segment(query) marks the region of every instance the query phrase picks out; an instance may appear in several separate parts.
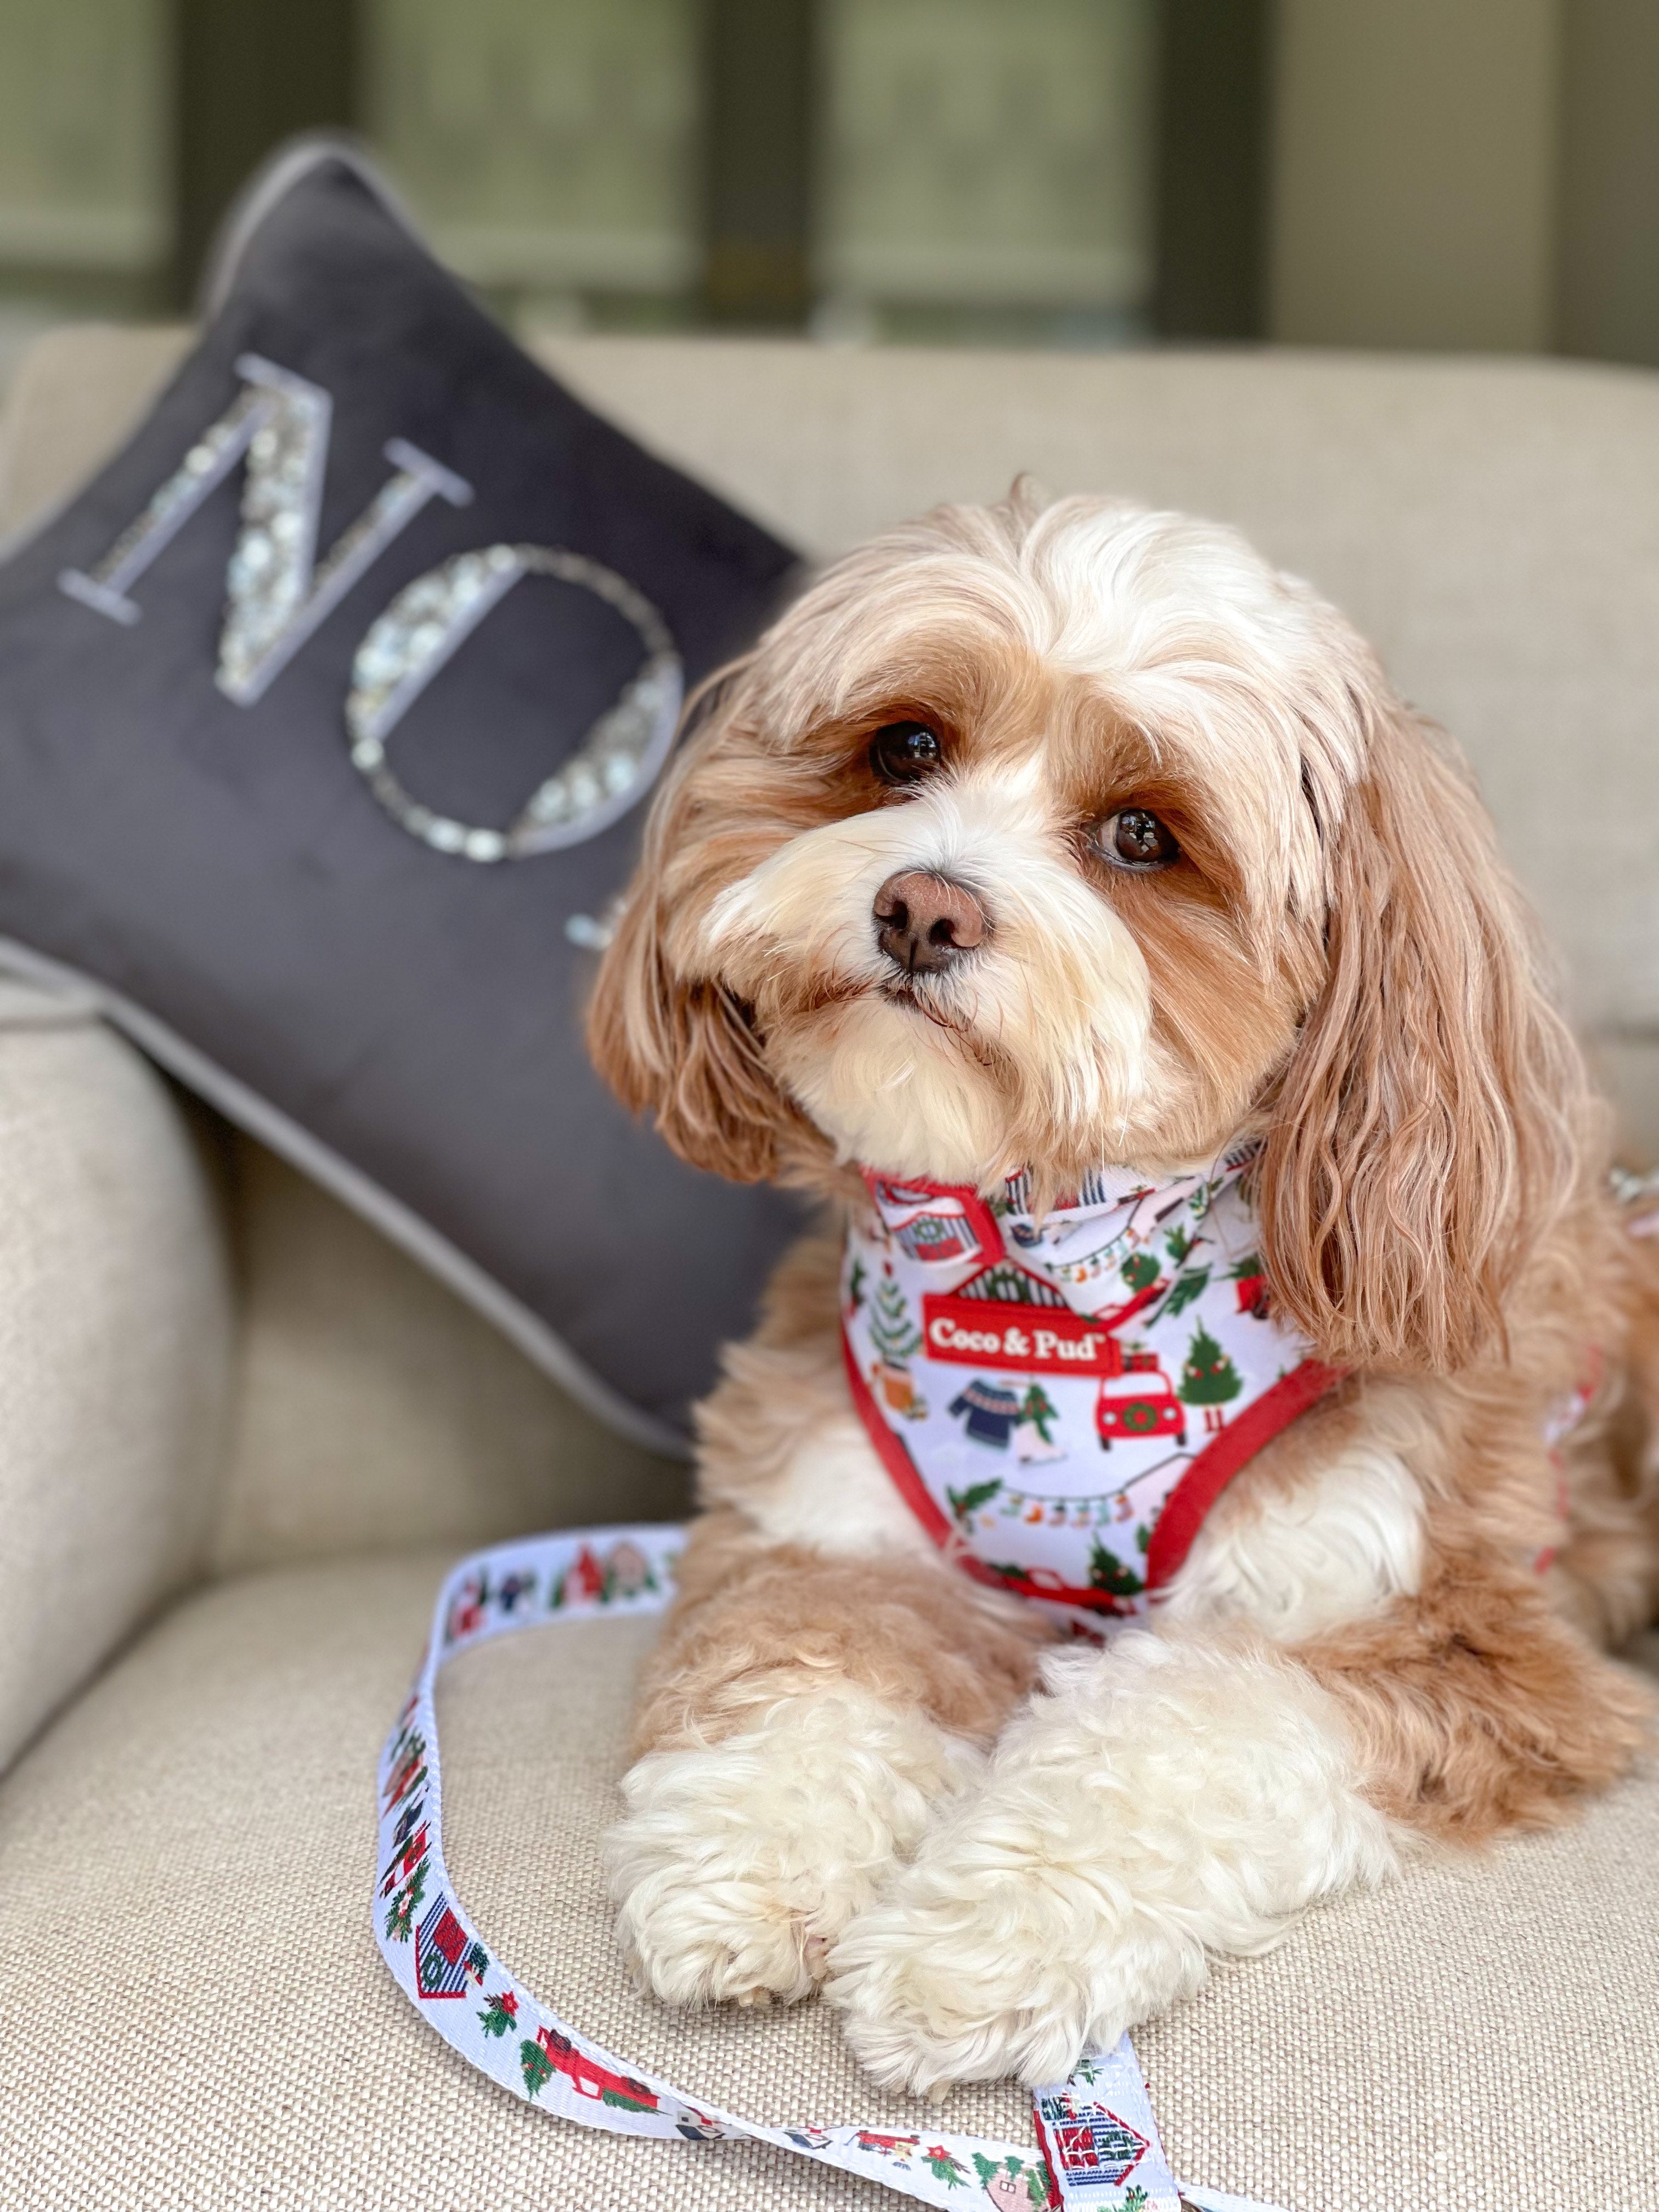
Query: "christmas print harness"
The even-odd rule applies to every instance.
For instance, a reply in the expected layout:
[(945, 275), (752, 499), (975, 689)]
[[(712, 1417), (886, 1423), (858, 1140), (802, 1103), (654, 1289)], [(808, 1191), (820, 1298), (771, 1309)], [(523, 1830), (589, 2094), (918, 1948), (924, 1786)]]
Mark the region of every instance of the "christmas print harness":
[(988, 1201), (968, 1188), (865, 1174), (871, 1202), (849, 1224), (842, 1280), (842, 1343), (852, 1395), (871, 1439), (901, 1494), (945, 1553), (978, 1579), (1039, 1601), (1072, 1625), (1098, 1633), (1148, 1612), (1181, 1567), (1214, 1499), (1255, 1455), (1341, 1378), (1269, 1310), (1249, 1183), (1258, 1146), (1242, 1142), (1204, 1170), (1155, 1187), (1128, 1170), (1102, 1170), (1039, 1217), (1024, 1175)]

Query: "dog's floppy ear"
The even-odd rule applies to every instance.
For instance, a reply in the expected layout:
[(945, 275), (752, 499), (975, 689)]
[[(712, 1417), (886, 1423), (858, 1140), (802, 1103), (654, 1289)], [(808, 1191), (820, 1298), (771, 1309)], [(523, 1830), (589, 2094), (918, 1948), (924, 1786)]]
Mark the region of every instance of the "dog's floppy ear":
[(689, 718), (700, 725), (683, 744), (652, 801), (639, 865), (598, 971), (586, 1018), (587, 1046), (596, 1069), (630, 1111), (651, 1110), (665, 1141), (691, 1164), (740, 1182), (764, 1181), (779, 1171), (778, 1134), (798, 1118), (770, 1081), (744, 1009), (718, 980), (687, 970), (682, 949), (715, 888), (701, 858), (710, 850), (708, 805), (704, 788), (712, 755), (719, 751), (742, 664), (718, 678), (693, 702)]
[(1502, 1335), (1503, 1294), (1570, 1196), (1591, 1121), (1580, 1057), (1545, 989), (1530, 918), (1498, 860), (1491, 823), (1468, 780), (1398, 702), (1381, 695), (1358, 703), (1370, 735), (1368, 768), (1330, 836), (1326, 979), (1282, 1078), (1256, 1177), (1264, 1263), (1280, 1308), (1334, 1364), (1445, 1371), (1463, 1364)]

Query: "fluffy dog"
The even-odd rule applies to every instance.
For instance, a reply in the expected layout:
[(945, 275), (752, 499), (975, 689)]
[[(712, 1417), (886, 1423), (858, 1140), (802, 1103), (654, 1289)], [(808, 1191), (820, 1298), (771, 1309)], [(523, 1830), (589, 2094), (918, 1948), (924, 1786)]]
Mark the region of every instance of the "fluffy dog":
[[(1018, 489), (1001, 508), (945, 508), (841, 560), (708, 692), (657, 801), (589, 1016), (598, 1066), (688, 1159), (731, 1176), (805, 1184), (888, 1249), (869, 1192), (998, 1194), (1023, 1174), (1027, 1241), (1106, 1163), (1157, 1189), (1243, 1159), (1259, 1305), (1322, 1378), (1313, 1401), (1231, 1474), (1172, 1577), (1099, 1639), (1066, 1636), (1010, 1570), (967, 1574), (891, 1475), (839, 1336), (860, 1281), (839, 1276), (840, 1227), (801, 1244), (700, 1414), (700, 1496), (676, 1606), (647, 1671), (609, 1867), (622, 1939), (651, 1989), (672, 2003), (799, 1998), (822, 1983), (858, 2057), (882, 2080), (923, 2092), (1010, 2072), (1038, 2082), (1202, 1984), (1210, 1957), (1259, 1951), (1317, 1899), (1384, 1878), (1414, 1838), (1472, 1841), (1551, 1819), (1628, 1765), (1648, 1724), (1636, 1680), (1601, 1653), (1650, 1618), (1659, 1583), (1652, 1386), (1659, 1333), (1652, 1245), (1628, 1237), (1607, 1186), (1602, 1119), (1468, 776), (1338, 612), (1221, 527), (1085, 497), (1043, 506)], [(995, 1374), (980, 1382), (990, 1442), (1007, 1433)]]

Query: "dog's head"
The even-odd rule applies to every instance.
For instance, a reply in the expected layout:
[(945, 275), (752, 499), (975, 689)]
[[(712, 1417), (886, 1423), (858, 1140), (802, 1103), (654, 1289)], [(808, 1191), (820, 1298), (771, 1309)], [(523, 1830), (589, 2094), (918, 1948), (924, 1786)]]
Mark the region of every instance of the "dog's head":
[(1223, 528), (1085, 497), (1040, 507), (1020, 495), (997, 510), (945, 508), (836, 563), (713, 690), (653, 807), (641, 864), (597, 982), (589, 1033), (600, 1070), (688, 1158), (738, 1178), (809, 1174), (837, 1160), (988, 1188), (1019, 1166), (1051, 1194), (1102, 1162), (1158, 1172), (1207, 1160), (1243, 1129), (1266, 1139), (1256, 1180), (1265, 1261), (1279, 1303), (1329, 1358), (1393, 1365), (1456, 1364), (1492, 1333), (1504, 1285), (1571, 1185), (1583, 1109), (1576, 1054), (1539, 985), (1528, 923), (1495, 856), (1489, 823), (1462, 772), (1392, 694), (1371, 653), (1338, 613)]

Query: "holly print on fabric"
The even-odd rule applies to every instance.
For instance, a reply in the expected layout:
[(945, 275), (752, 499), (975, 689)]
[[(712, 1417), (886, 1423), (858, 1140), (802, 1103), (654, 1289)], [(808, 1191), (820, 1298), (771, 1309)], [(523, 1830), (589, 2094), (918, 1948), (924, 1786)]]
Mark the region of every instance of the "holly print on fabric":
[(533, 2099), (545, 2087), (554, 2070), (552, 2057), (539, 2042), (526, 2039), (520, 2044), (520, 2063), (526, 2092)]
[(1205, 1427), (1212, 1433), (1223, 1426), (1226, 1416), (1221, 1408), (1239, 1396), (1243, 1386), (1237, 1368), (1213, 1336), (1200, 1324), (1194, 1333), (1182, 1371), (1179, 1395), (1186, 1403), (1204, 1408)]
[(961, 1491), (949, 1489), (947, 1495), (952, 1514), (958, 1526), (965, 1529), (970, 1526), (976, 1513), (996, 1499), (1005, 1488), (1001, 1479), (994, 1477), (969, 1486)]

